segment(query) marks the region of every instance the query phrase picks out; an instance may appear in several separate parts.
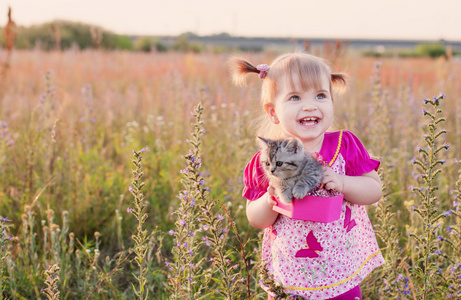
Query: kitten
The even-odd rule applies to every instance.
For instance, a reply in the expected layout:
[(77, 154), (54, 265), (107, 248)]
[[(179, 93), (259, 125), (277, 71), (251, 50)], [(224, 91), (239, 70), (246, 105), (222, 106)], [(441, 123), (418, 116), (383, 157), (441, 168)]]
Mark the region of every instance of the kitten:
[(286, 204), (291, 203), (293, 198), (302, 199), (319, 185), (323, 176), (323, 172), (322, 165), (313, 157), (304, 151), (302, 143), (299, 139), (294, 138), (279, 140), (272, 140), (259, 137), (260, 141), (261, 149), (260, 161), (270, 181), (270, 185), (274, 187), (279, 199)]

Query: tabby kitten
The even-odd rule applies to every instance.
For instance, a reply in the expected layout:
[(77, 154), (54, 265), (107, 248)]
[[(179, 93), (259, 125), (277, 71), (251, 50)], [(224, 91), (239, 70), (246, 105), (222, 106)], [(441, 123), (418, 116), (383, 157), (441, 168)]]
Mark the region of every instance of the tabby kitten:
[(323, 175), (322, 165), (313, 157), (304, 151), (302, 143), (299, 139), (294, 138), (278, 140), (272, 140), (259, 137), (261, 148), (260, 162), (266, 173), (269, 179), (270, 185), (274, 187), (278, 197), (283, 203), (290, 204), (293, 198), (302, 199), (319, 185), (322, 179)]

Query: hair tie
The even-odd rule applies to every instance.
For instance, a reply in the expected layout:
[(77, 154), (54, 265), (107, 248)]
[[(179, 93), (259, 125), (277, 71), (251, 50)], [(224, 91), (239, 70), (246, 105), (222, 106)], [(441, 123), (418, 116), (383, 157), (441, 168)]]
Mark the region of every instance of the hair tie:
[(269, 66), (266, 64), (261, 64), (256, 67), (256, 68), (259, 72), (259, 78), (264, 79), (267, 74), (268, 69), (269, 71)]

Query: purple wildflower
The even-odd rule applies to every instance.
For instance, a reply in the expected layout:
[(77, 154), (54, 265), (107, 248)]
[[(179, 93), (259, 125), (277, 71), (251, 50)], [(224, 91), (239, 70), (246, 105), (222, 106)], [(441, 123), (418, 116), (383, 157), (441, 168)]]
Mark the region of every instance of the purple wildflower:
[(167, 233), (170, 235), (174, 235), (176, 233), (172, 230), (171, 230)]
[(180, 220), (179, 223), (182, 227), (183, 226), (187, 225), (187, 224), (184, 220)]

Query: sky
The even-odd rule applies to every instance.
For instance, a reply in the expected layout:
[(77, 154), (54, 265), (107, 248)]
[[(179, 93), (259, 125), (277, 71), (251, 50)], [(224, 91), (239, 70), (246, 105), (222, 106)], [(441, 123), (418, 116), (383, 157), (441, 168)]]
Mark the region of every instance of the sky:
[(461, 41), (461, 0), (282, 0), (122, 0), (0, 0), (0, 27), (7, 23), (7, 8), (11, 6), (13, 20), (19, 25), (27, 26), (51, 21), (56, 19), (76, 21), (100, 26), (115, 33), (133, 35), (177, 35), (187, 32), (203, 35), (219, 34), (224, 32), (236, 36), (259, 37), (326, 38), (357, 38), (419, 40), (441, 40)]

